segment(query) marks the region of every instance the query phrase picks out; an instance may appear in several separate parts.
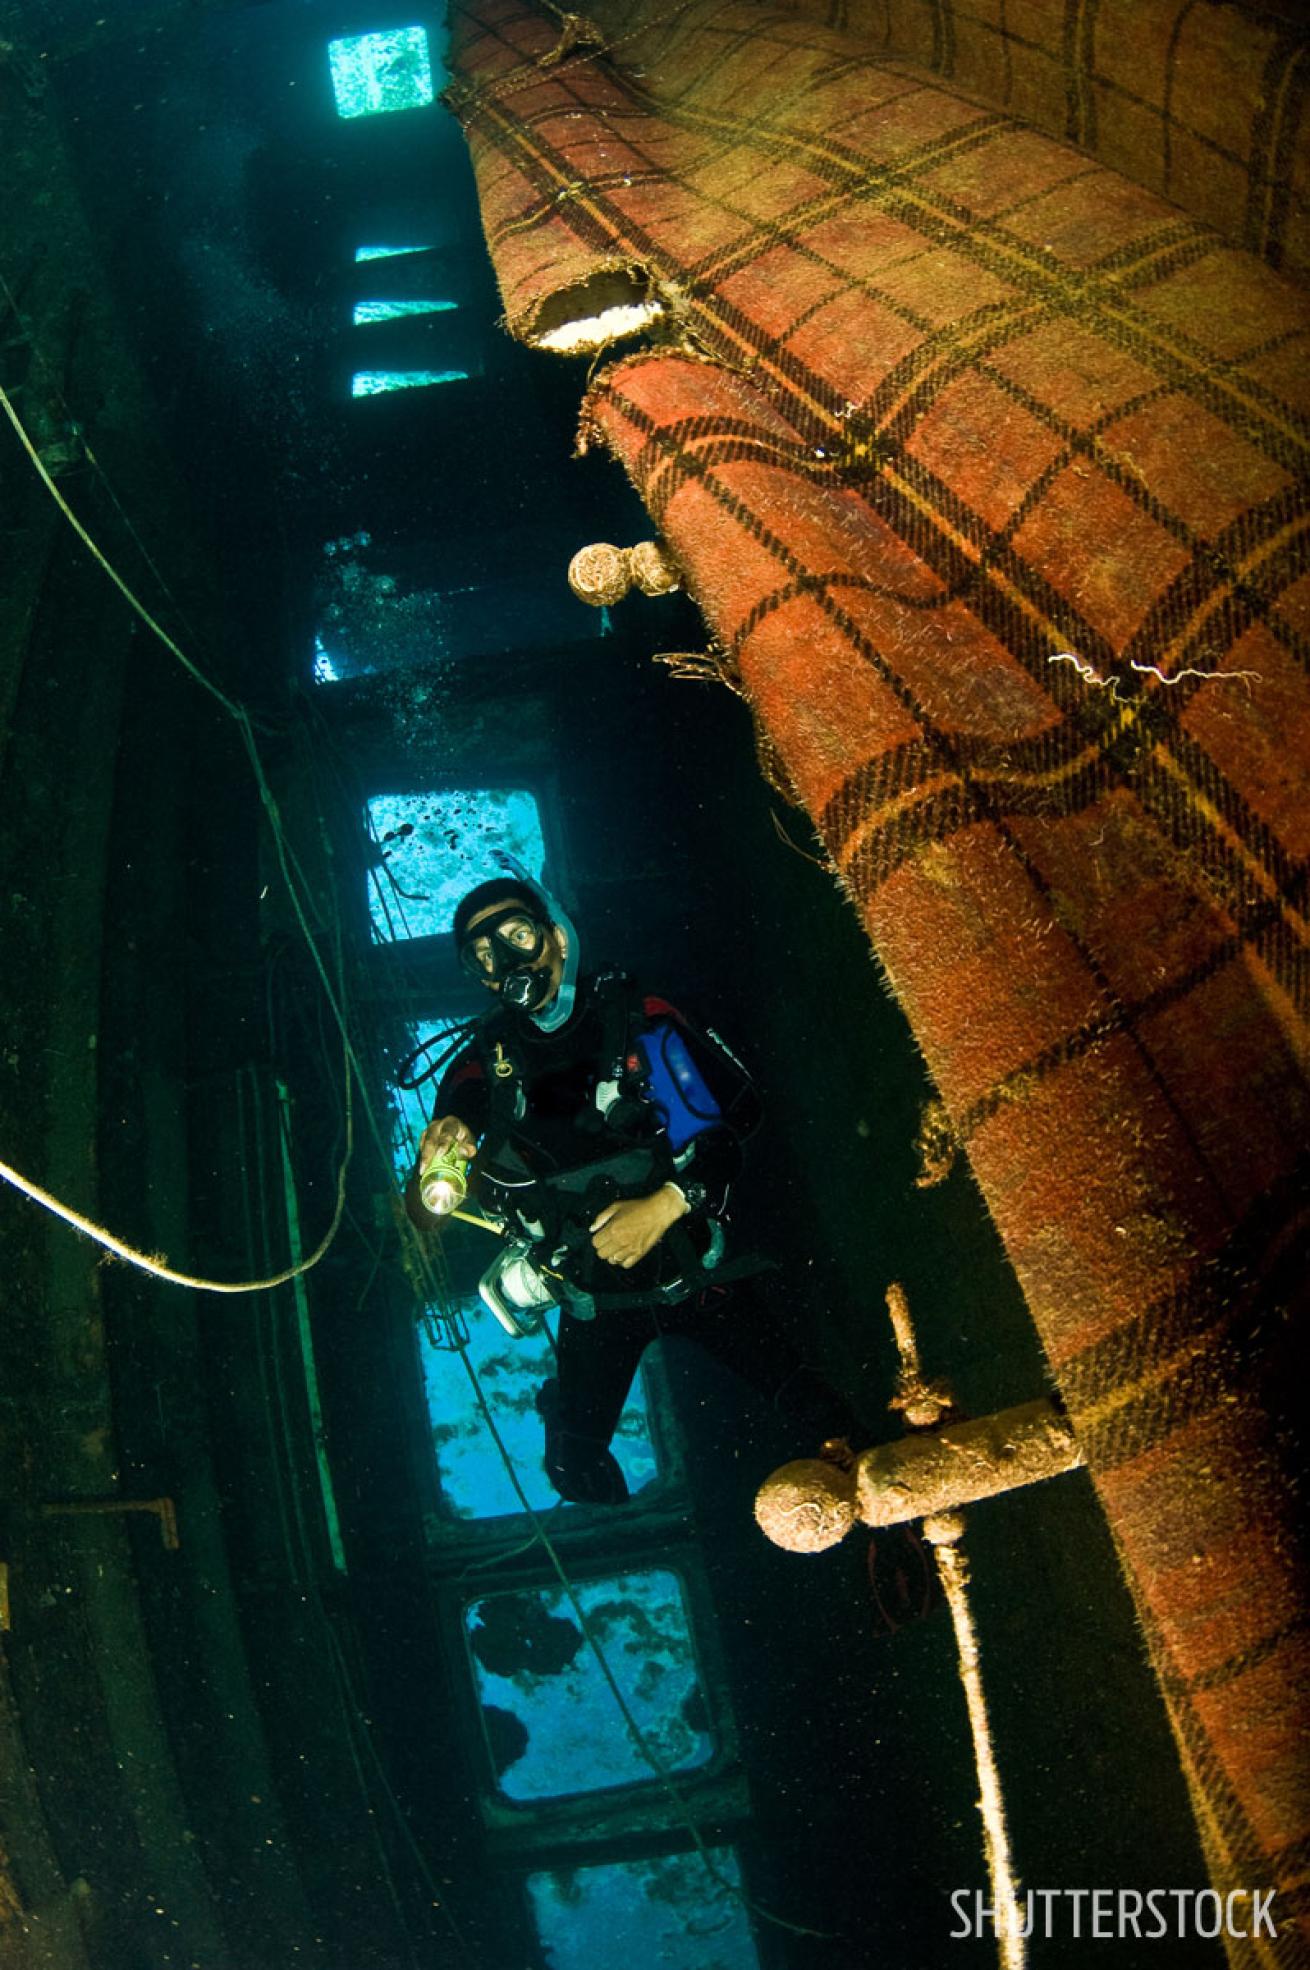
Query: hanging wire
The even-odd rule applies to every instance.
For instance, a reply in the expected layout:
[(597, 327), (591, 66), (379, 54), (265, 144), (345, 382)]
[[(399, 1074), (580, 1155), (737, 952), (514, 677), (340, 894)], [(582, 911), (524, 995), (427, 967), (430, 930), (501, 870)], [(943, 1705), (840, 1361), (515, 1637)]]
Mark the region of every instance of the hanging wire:
[(835, 1941), (835, 1933), (794, 1923), (764, 1907), (719, 1873), (699, 1824), (671, 1772), (636, 1719), (541, 1513), (533, 1506), (519, 1477), (514, 1459), (499, 1430), (479, 1378), (465, 1351), (461, 1355), (477, 1407), (504, 1463), (509, 1480), (558, 1581), (634, 1745), (655, 1776), (716, 1888), (745, 1907), (761, 1921), (795, 1935)]
[[(230, 1283), (193, 1276), (137, 1250), (66, 1205), (6, 1163), (0, 1161), (0, 1177), (117, 1256), (158, 1278), (193, 1289), (222, 1293), (263, 1293), (306, 1273), (321, 1260), (337, 1234), (344, 1210), (346, 1178), (354, 1148), (354, 1093), (358, 1083), (372, 1136), (382, 1149), (381, 1135), (346, 1017), (344, 989), (334, 990), (300, 892), (308, 886), (284, 831), (278, 807), (264, 773), (249, 714), (209, 679), (167, 632), (111, 564), (69, 506), (39, 456), (6, 391), (0, 385), (0, 404), (44, 485), (71, 528), (135, 612), (189, 674), (236, 721), (267, 816), (289, 898), (341, 1036), (345, 1063), (343, 1101), (346, 1142), (337, 1180), (336, 1206), (326, 1235), (306, 1260), (261, 1279)], [(381, 1772), (381, 1762), (364, 1725), (360, 1707), (311, 1570), (305, 1578), (319, 1611), (328, 1626), (343, 1712), (356, 1725), (349, 1738), (358, 1768), (355, 1734), (362, 1731), (372, 1760)], [(467, 1963), (474, 1961), (459, 1926), (444, 1901), (383, 1777), (383, 1787), (430, 1892)], [(382, 1856), (384, 1876), (412, 1962), (419, 1965), (386, 1855)], [(338, 936), (339, 980), (344, 988), (344, 968)]]
[(57, 403), (67, 427), (76, 432), (82, 453), (161, 594), (165, 597), (193, 646), (198, 646), (202, 641), (170, 588), (164, 575), (138, 532), (92, 447), (81, 423), (74, 415), (50, 363), (39, 345), (26, 329), (18, 295), (0, 272), (0, 288), (16, 321), (20, 326), (41, 376), (43, 390)]
[[(285, 830), (278, 804), (263, 769), (250, 715), (191, 660), (110, 563), (68, 503), (43, 463), (6, 391), (0, 385), (0, 405), (46, 489), (83, 545), (143, 622), (199, 685), (236, 723), (268, 823), (284, 884), (300, 931), (342, 1039), (348, 1107), (352, 1082), (358, 1089), (370, 1137), (388, 1173), (392, 1194), (398, 1194), (389, 1144), (382, 1129), (348, 1021), (344, 964), (336, 984), (330, 976), (301, 892), (310, 890)], [(482, 1418), (540, 1546), (567, 1597), (632, 1741), (665, 1793), (709, 1875), (719, 1889), (764, 1922), (792, 1934), (833, 1941), (833, 1933), (791, 1922), (764, 1907), (719, 1874), (701, 1829), (670, 1772), (637, 1722), (542, 1517), (527, 1497), (465, 1345), (458, 1349)], [(128, 1261), (175, 1283), (209, 1291), (236, 1292), (265, 1291), (313, 1268), (329, 1247), (340, 1223), (342, 1200), (328, 1234), (308, 1259), (269, 1280), (237, 1283), (198, 1281), (124, 1244), (0, 1161), (0, 1177)], [(431, 1279), (434, 1300), (451, 1304), (444, 1264), (402, 1215), (401, 1229), (419, 1277)], [(346, 1173), (354, 1143), (351, 1137), (339, 1177), (339, 1198), (343, 1199)]]
[(330, 1224), (320, 1243), (307, 1258), (265, 1278), (232, 1282), (194, 1275), (173, 1267), (161, 1258), (140, 1251), (57, 1198), (0, 1159), (0, 1178), (120, 1259), (162, 1281), (187, 1288), (223, 1295), (238, 1295), (264, 1292), (294, 1280), (318, 1264), (337, 1235), (344, 1207), (346, 1174), (353, 1145), (353, 1131), (348, 1131), (346, 1152), (338, 1171), (336, 1206)]
[[(531, 1526), (531, 1536), (515, 1553), (540, 1549), (569, 1602), (580, 1629), (633, 1744), (670, 1801), (673, 1812), (717, 1889), (747, 1908), (758, 1920), (794, 1934), (832, 1941), (834, 1933), (793, 1923), (758, 1903), (720, 1873), (698, 1823), (676, 1781), (632, 1711), (597, 1632), (570, 1577), (565, 1562), (542, 1514), (531, 1502), (521, 1480), (512, 1452), (502, 1435), (478, 1371), (467, 1349), (467, 1333), (454, 1351), (458, 1352), (482, 1423), (497, 1452), (520, 1508)], [(456, 1313), (445, 1279), (443, 1323)], [(557, 1338), (547, 1322), (543, 1327), (551, 1348), (558, 1352)], [(417, 1238), (420, 1257), (430, 1257), (428, 1242)], [(411, 1132), (411, 1147), (418, 1152)]]
[[(468, 1344), (468, 1331), (459, 1304), (451, 1294), (441, 1243), (421, 1237), (402, 1208), (396, 1212), (404, 1250), (404, 1261), (420, 1300), (420, 1318), (431, 1345), (445, 1351), (459, 1350)], [(311, 756), (316, 774), (325, 761), (333, 783), (328, 791), (319, 787), (319, 801), (324, 808), (339, 798), (353, 815), (363, 811), (374, 847), (380, 849), (365, 790), (351, 774), (350, 761), (321, 717), (316, 717), (318, 742)], [(396, 909), (404, 930), (398, 938), (385, 895), (377, 879), (379, 861), (373, 861), (368, 870), (369, 882), (377, 889), (394, 949), (404, 952), (411, 933), (402, 905)], [(408, 1131), (409, 1163), (417, 1161), (419, 1142), (412, 1128)], [(394, 1195), (399, 1196), (393, 1163), (387, 1163)], [(382, 862), (383, 871), (396, 889), (397, 897), (403, 895)], [(336, 910), (337, 935), (341, 934), (340, 912)], [(396, 1106), (391, 1107), (392, 1121), (399, 1120)], [(460, 1022), (451, 1022), (448, 1030), (455, 1031)]]
[(189, 674), (238, 724), (249, 723), (248, 716), (240, 705), (220, 689), (185, 653), (140, 600), (122, 576), (115, 570), (71, 508), (50, 473), (21, 420), (7, 391), (0, 385), (0, 405), (46, 489), (79, 539), (137, 615), (151, 630)]
[[(237, 726), (270, 827), (274, 847), (292, 908), (342, 1035), (348, 1078), (353, 1074), (363, 1096), (370, 1129), (378, 1137), (378, 1127), (344, 1013), (330, 980), (300, 892), (305, 880), (285, 833), (277, 802), (263, 769), (249, 712), (226, 693), (187, 655), (112, 565), (76, 515), (44, 464), (7, 392), (0, 385), (0, 404), (45, 488), (80, 541), (133, 610), (194, 681), (220, 705)], [(225, 1282), (198, 1279), (141, 1252), (55, 1198), (7, 1164), (0, 1161), (0, 1177), (122, 1259), (155, 1276), (198, 1290), (235, 1292), (267, 1290), (269, 1283), (282, 1284), (317, 1265), (330, 1245), (341, 1220), (339, 1208), (327, 1236), (308, 1258), (271, 1281)], [(343, 1204), (348, 1153), (339, 1178), (339, 1197)]]

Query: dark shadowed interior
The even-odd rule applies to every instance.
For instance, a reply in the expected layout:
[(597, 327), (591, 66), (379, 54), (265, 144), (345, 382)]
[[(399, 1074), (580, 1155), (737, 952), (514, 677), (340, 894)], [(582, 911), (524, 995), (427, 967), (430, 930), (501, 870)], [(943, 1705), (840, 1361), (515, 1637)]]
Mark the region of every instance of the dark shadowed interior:
[[(752, 1067), (765, 1101), (737, 1204), (742, 1234), (776, 1259), (790, 1338), (848, 1397), (874, 1440), (899, 1434), (886, 1286), (905, 1286), (925, 1364), (975, 1416), (1041, 1395), (1049, 1378), (1021, 1296), (965, 1163), (923, 1188), (914, 1144), (932, 1091), (912, 1039), (804, 817), (769, 784), (741, 701), (652, 658), (704, 649), (704, 625), (681, 595), (587, 610), (564, 579), (579, 546), (647, 538), (651, 525), (612, 461), (572, 453), (588, 359), (526, 351), (504, 333), (460, 126), (435, 98), (399, 112), (342, 113), (328, 44), (423, 27), (441, 85), (439, 19), (367, 3), (0, 0), (0, 380), (37, 458), (0, 424), (0, 1160), (133, 1246), (201, 1279), (255, 1280), (311, 1253), (332, 1220), (347, 1142), (343, 1212), (327, 1254), (292, 1284), (232, 1297), (165, 1283), (117, 1261), (8, 1185), (0, 1201), (0, 1563), (0, 1954), (16, 1964), (118, 1970), (569, 1970), (667, 1962), (677, 1970), (915, 1970), (994, 1961), (991, 1937), (952, 1940), (954, 1891), (987, 1895), (973, 1752), (950, 1619), (859, 1532), (829, 1554), (793, 1557), (765, 1541), (751, 1511), (762, 1478), (815, 1447), (684, 1342), (647, 1357), (642, 1487), (626, 1507), (479, 1505), (499, 1466), (475, 1392), (501, 1389), (540, 1488), (531, 1385), (475, 1298), (486, 1238), (454, 1226), (433, 1275), (417, 1273), (397, 1225), (397, 1065), (419, 1037), (476, 1010), (477, 993), (410, 881), (478, 879), (516, 795), (590, 954), (624, 966), (719, 1028)], [(1200, 1888), (1206, 1879), (1178, 1760), (1104, 1520), (1082, 1471), (975, 1508), (967, 1535), (983, 1669), (1016, 1866), (1026, 1884)], [(1217, 1943), (1159, 1939), (1151, 1965), (1219, 1963)], [(1084, 1960), (1068, 1935), (1032, 1949), (1040, 1965)]]

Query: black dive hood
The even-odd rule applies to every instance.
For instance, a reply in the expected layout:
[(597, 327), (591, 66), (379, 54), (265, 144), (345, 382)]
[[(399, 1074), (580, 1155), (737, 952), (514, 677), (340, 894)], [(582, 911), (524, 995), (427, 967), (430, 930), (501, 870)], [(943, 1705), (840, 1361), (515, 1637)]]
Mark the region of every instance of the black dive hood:
[(501, 984), (501, 1001), (526, 1013), (544, 1032), (556, 1031), (566, 1023), (574, 1008), (580, 964), (580, 947), (576, 929), (560, 903), (531, 875), (514, 855), (499, 850), (495, 858), (498, 865), (522, 884), (525, 896), (538, 905), (544, 926), (554, 925), (563, 935), (565, 946), (563, 974), (558, 992), (549, 1005), (541, 1009), (551, 984), (548, 970), (530, 970), (532, 959), (508, 972)]

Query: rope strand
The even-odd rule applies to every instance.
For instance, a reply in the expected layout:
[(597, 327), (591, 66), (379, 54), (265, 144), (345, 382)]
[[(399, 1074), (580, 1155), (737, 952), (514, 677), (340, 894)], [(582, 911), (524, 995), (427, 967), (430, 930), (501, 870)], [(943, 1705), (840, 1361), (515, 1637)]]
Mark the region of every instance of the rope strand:
[(137, 1249), (59, 1199), (0, 1159), (0, 1178), (119, 1259), (163, 1281), (193, 1290), (233, 1295), (267, 1292), (305, 1274), (320, 1262), (337, 1235), (345, 1205), (347, 1171), (353, 1149), (353, 1111), (347, 1078), (346, 1148), (338, 1172), (336, 1201), (332, 1219), (321, 1242), (307, 1258), (266, 1278), (235, 1282), (223, 1281), (183, 1272), (156, 1256)]
[[(344, 1214), (346, 1177), (353, 1150), (353, 1088), (358, 1085), (372, 1137), (386, 1165), (394, 1194), (399, 1195), (388, 1146), (371, 1101), (365, 1071), (352, 1042), (346, 1014), (344, 968), (337, 984), (330, 977), (300, 893), (305, 877), (286, 838), (277, 802), (264, 772), (249, 712), (220, 689), (181, 649), (111, 564), (70, 507), (30, 439), (7, 393), (0, 385), (0, 404), (46, 489), (77, 536), (139, 618), (192, 677), (237, 723), (273, 838), (280, 869), (297, 923), (310, 953), (329, 1008), (340, 1033), (345, 1057), (346, 1147), (338, 1174), (336, 1207), (327, 1233), (310, 1257), (265, 1279), (229, 1283), (192, 1275), (136, 1249), (0, 1160), (0, 1178), (115, 1256), (161, 1280), (193, 1290), (233, 1295), (265, 1292), (290, 1281), (317, 1266), (335, 1238)], [(704, 1834), (677, 1784), (634, 1717), (541, 1515), (529, 1503), (466, 1347), (458, 1348), (484, 1421), (540, 1545), (572, 1606), (628, 1732), (661, 1786), (713, 1882), (759, 1920), (792, 1934), (834, 1940), (832, 1932), (813, 1929), (777, 1915), (725, 1880), (714, 1865)], [(439, 1303), (450, 1296), (443, 1263), (435, 1260), (429, 1244), (403, 1219), (402, 1236), (408, 1235), (418, 1271), (430, 1280)], [(454, 1927), (453, 1918), (441, 1900), (443, 1916)], [(468, 1947), (455, 1929), (461, 1948)], [(370, 1755), (378, 1756), (369, 1738)]]

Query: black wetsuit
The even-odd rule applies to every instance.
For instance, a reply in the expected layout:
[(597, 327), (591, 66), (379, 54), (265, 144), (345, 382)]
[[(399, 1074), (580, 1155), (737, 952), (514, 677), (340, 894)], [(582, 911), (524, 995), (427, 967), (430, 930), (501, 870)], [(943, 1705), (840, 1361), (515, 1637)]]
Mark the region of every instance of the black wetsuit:
[[(797, 1454), (813, 1454), (822, 1438), (858, 1428), (846, 1404), (801, 1360), (768, 1310), (766, 1262), (734, 1251), (721, 1235), (731, 1187), (742, 1164), (742, 1140), (759, 1118), (753, 1087), (723, 1042), (690, 1026), (667, 1000), (639, 991), (621, 974), (609, 972), (581, 980), (573, 1013), (556, 1033), (545, 1033), (524, 1013), (496, 1007), (442, 1079), (433, 1113), (457, 1116), (483, 1142), (475, 1165), (480, 1200), (534, 1241), (533, 1256), (563, 1275), (565, 1308), (559, 1319), (557, 1376), (538, 1397), (547, 1430), (546, 1471), (562, 1496), (590, 1502), (620, 1502), (627, 1491), (609, 1446), (642, 1355), (660, 1335), (686, 1335), (734, 1371), (798, 1425)], [(619, 1269), (596, 1256), (588, 1228), (600, 1209), (619, 1198), (647, 1196), (671, 1179), (680, 1186), (691, 1208), (634, 1268)], [(641, 1039), (673, 1033), (699, 1076), (696, 1115), (714, 1118), (674, 1149), (688, 1116), (668, 1127), (649, 1090)]]

